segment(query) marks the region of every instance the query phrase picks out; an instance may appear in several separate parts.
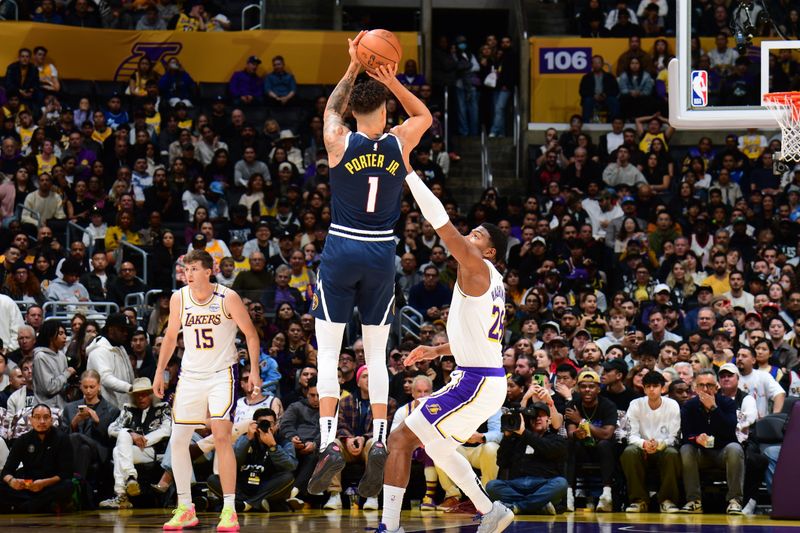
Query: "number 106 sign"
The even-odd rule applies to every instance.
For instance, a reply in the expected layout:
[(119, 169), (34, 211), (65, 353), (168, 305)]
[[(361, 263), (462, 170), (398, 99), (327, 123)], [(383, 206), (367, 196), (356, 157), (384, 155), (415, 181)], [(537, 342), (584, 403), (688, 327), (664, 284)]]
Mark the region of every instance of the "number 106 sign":
[(591, 71), (591, 48), (539, 48), (539, 74), (570, 74), (585, 73)]

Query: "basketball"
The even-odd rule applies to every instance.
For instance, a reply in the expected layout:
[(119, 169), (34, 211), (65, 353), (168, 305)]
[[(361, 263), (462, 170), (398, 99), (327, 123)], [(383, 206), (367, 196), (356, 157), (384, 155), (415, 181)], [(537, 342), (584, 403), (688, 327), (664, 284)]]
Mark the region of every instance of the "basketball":
[(366, 69), (372, 70), (381, 65), (396, 63), (399, 64), (402, 56), (402, 49), (398, 39), (393, 33), (387, 30), (379, 29), (375, 29), (370, 31), (364, 35), (359, 42), (357, 52), (358, 59)]

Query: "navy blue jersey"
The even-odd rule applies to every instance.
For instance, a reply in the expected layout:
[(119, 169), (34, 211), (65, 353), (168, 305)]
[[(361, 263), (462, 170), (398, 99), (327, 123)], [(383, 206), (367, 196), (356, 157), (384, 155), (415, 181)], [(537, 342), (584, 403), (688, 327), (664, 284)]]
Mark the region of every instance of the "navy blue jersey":
[(360, 132), (352, 132), (347, 135), (345, 152), (339, 164), (330, 169), (332, 233), (336, 235), (336, 230), (356, 229), (365, 232), (374, 231), (382, 234), (393, 229), (400, 215), (400, 204), (406, 172), (400, 143), (396, 136), (386, 133), (375, 141)]

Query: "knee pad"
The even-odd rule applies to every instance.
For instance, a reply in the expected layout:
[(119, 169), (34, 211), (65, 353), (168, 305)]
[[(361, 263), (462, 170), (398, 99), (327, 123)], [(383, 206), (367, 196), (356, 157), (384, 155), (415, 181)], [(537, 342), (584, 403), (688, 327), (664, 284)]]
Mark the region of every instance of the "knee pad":
[(315, 328), (318, 346), (317, 362), (318, 368), (317, 387), (320, 398), (339, 398), (340, 390), (337, 373), (339, 356), (345, 324), (316, 319)]
[(365, 352), (365, 358), (369, 373), (369, 392), (372, 403), (384, 404), (388, 403), (389, 381), (386, 357), (386, 348), (391, 326), (387, 325), (377, 326), (363, 325), (363, 340)]
[(436, 439), (425, 444), (425, 450), (428, 455), (435, 463), (439, 463), (447, 456), (455, 451), (459, 444), (455, 441), (451, 439)]

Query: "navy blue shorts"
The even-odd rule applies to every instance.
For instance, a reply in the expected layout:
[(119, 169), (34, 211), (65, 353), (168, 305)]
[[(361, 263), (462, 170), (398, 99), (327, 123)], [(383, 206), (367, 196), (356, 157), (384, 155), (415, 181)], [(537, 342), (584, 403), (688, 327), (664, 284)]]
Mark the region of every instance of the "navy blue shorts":
[(351, 319), (355, 305), (359, 309), (362, 325), (383, 325), (392, 323), (395, 315), (395, 241), (373, 242), (363, 242), (328, 234), (323, 253), (316, 288), (312, 301), (311, 314), (316, 318), (336, 323), (347, 323)]

